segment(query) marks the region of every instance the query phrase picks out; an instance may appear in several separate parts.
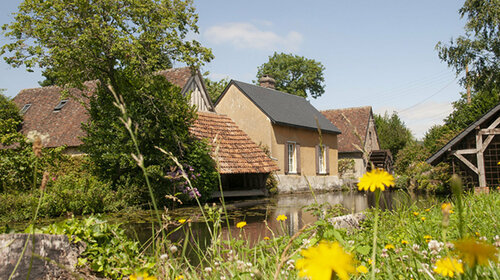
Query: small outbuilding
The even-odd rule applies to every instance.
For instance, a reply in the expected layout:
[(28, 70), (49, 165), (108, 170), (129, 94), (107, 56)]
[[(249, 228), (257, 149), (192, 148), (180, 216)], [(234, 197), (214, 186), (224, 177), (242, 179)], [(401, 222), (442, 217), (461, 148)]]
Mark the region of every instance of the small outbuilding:
[(459, 174), (467, 186), (476, 187), (498, 186), (500, 182), (500, 167), (498, 163), (500, 162), (500, 138), (495, 136), (500, 134), (500, 104), (493, 108), (456, 136), (433, 155), (426, 160), (430, 165), (436, 165), (441, 162), (446, 162), (450, 164), (454, 174)]
[(371, 105), (366, 107), (358, 107), (338, 109), (334, 109), (321, 111), (323, 115), (342, 131), (338, 138), (339, 161), (348, 161), (350, 160), (354, 162), (353, 170), (346, 172), (343, 177), (360, 178), (366, 171), (371, 169), (371, 162), (378, 168), (382, 168), (392, 172), (392, 156), (389, 150), (379, 150), (380, 148), (378, 136)]

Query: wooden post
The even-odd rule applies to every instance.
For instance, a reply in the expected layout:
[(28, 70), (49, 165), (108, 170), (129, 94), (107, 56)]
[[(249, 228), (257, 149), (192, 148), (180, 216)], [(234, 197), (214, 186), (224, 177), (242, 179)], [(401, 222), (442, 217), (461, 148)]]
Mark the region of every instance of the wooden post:
[(482, 147), (483, 147), (482, 135), (483, 134), (479, 133), (479, 129), (476, 130), (476, 135), (477, 163), (479, 182), (479, 187), (486, 187), (486, 180), (484, 164), (484, 156)]

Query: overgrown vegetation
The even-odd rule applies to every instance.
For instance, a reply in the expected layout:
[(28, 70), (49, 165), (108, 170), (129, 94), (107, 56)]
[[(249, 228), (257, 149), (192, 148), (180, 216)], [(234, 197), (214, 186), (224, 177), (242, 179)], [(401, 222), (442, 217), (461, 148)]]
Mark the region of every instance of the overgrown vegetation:
[(132, 154), (136, 154), (135, 145), (137, 144), (142, 154), (158, 205), (167, 205), (166, 195), (176, 195), (185, 200), (189, 199), (189, 195), (185, 195), (185, 186), (175, 184), (175, 173), (178, 169), (172, 160), (166, 157), (157, 147), (169, 151), (180, 160), (191, 173), (194, 190), (200, 194), (202, 199), (206, 199), (216, 187), (217, 181), (215, 164), (209, 155), (209, 148), (207, 144), (194, 138), (189, 132), (189, 128), (197, 117), (195, 108), (187, 104), (187, 98), (181, 95), (180, 88), (169, 83), (164, 77), (156, 76), (149, 81), (137, 80), (132, 84), (130, 79), (120, 77), (115, 80), (121, 86), (115, 89), (120, 94), (127, 106), (127, 117), (133, 119), (136, 136), (135, 142), (131, 140), (129, 133), (123, 124), (124, 119), (119, 109), (114, 105), (115, 99), (106, 88), (100, 87), (90, 102), (90, 113), (91, 121), (83, 126), (87, 136), (82, 139), (84, 143), (82, 150), (88, 154), (91, 162), (92, 171), (101, 181), (110, 183), (113, 190), (121, 192), (129, 192), (137, 198), (134, 204), (147, 206), (150, 198), (142, 172)]
[[(338, 211), (323, 211), (328, 205), (312, 205), (309, 210), (318, 217), (318, 221), (301, 229), (295, 234), (284, 234), (290, 225), (286, 216), (279, 216), (278, 221), (284, 230), (262, 238), (254, 245), (246, 237), (246, 226), (232, 227), (231, 235), (223, 228), (225, 223), (221, 218), (223, 210), (220, 206), (204, 207), (213, 236), (207, 245), (196, 238), (191, 222), (186, 219), (173, 221), (165, 215), (164, 223), (170, 225), (168, 234), (177, 231), (182, 232), (185, 237), (177, 241), (161, 239), (147, 242), (144, 246), (126, 237), (122, 229), (93, 217), (83, 220), (73, 219), (52, 225), (40, 231), (50, 233), (66, 234), (89, 244), (80, 261), (80, 265), (88, 265), (96, 274), (116, 279), (135, 273), (146, 272), (160, 279), (173, 279), (182, 276), (186, 279), (274, 279), (300, 279), (295, 263), (302, 258), (300, 251), (313, 247), (321, 242), (337, 242), (356, 260), (353, 264), (358, 271), (351, 275), (351, 279), (368, 279), (371, 260), (372, 238), (374, 233), (373, 214), (378, 211), (382, 222), (378, 226), (376, 279), (405, 279), (411, 277), (415, 279), (446, 279), (434, 270), (437, 261), (448, 256), (458, 256), (458, 250), (454, 247), (455, 241), (467, 236), (480, 240), (492, 248), (500, 246), (500, 241), (496, 227), (490, 225), (498, 224), (496, 213), (500, 210), (500, 193), (494, 191), (488, 195), (465, 194), (462, 198), (463, 211), (460, 215), (457, 200), (447, 200), (450, 204), (449, 213), (443, 212), (441, 203), (422, 208), (415, 205), (403, 206), (391, 211), (370, 210), (358, 229), (336, 229), (329, 219)], [(475, 267), (476, 272), (467, 269), (463, 279), (474, 279), (473, 272), (481, 279), (494, 279), (500, 272), (497, 256), (484, 265)], [(459, 223), (462, 218), (465, 226), (461, 235)], [(157, 248), (153, 251), (143, 251), (149, 245)], [(187, 250), (194, 250), (188, 257)]]

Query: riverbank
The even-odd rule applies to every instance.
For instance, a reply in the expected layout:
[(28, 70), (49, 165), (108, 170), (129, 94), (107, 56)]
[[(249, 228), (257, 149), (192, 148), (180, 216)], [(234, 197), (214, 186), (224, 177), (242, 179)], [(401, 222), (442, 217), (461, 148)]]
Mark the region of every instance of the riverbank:
[[(300, 252), (322, 241), (327, 242), (338, 242), (345, 251), (351, 254), (358, 272), (351, 275), (352, 279), (368, 279), (365, 269), (370, 268), (375, 209), (365, 210), (366, 218), (359, 225), (358, 229), (338, 229), (329, 220), (333, 215), (324, 209), (331, 209), (328, 205), (312, 204), (307, 212), (318, 218), (315, 222), (305, 224), (294, 233), (288, 229), (297, 221), (295, 216), (283, 214), (272, 218), (282, 230), (272, 230), (262, 236), (260, 241), (251, 241), (248, 237), (252, 229), (250, 220), (230, 221), (231, 225), (224, 230), (223, 225), (228, 222), (222, 214), (224, 210), (220, 206), (206, 207), (204, 212), (208, 224), (198, 224), (188, 219), (174, 220), (168, 212), (164, 213), (163, 222), (168, 228), (166, 235), (176, 234), (182, 237), (175, 241), (163, 238), (161, 234), (156, 236), (155, 242), (148, 242), (141, 246), (139, 242), (130, 240), (123, 231), (97, 220), (69, 221), (46, 228), (42, 232), (72, 234), (87, 242), (96, 232), (109, 237), (92, 243), (94, 249), (110, 250), (110, 244), (128, 244), (121, 247), (115, 247), (110, 251), (115, 255), (126, 255), (127, 262), (123, 263), (108, 255), (84, 253), (87, 265), (108, 258), (98, 275), (119, 279), (126, 275), (125, 271), (132, 273), (146, 272), (161, 279), (301, 279), (295, 266), (298, 259), (302, 258)], [(495, 191), (488, 194), (465, 194), (462, 203), (464, 207), (460, 218), (457, 201), (448, 200), (451, 208), (447, 215), (442, 209), (442, 201), (421, 207), (416, 204), (403, 205), (390, 211), (381, 211), (378, 229), (376, 275), (376, 279), (441, 279), (440, 275), (434, 271), (437, 261), (449, 255), (459, 256), (454, 244), (463, 237), (468, 236), (492, 248), (498, 248), (500, 244), (498, 233), (498, 219), (496, 213), (500, 213), (500, 194)], [(497, 254), (485, 265), (474, 268), (485, 279), (493, 279), (500, 274)], [(207, 230), (207, 243), (200, 241), (194, 233), (195, 228), (202, 226)], [(465, 226), (461, 234), (460, 230), (460, 220)]]

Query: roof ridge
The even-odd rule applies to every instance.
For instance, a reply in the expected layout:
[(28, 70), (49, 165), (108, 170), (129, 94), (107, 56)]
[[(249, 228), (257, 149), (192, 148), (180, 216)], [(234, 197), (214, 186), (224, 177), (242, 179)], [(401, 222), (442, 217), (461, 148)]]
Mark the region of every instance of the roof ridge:
[(361, 109), (368, 108), (372, 109), (372, 106), (368, 105), (367, 106), (353, 107), (342, 108), (332, 109), (321, 110), (320, 112), (339, 111), (343, 110), (356, 109)]
[(252, 86), (258, 87), (261, 88), (265, 88), (263, 89), (274, 91), (278, 93), (288, 95), (290, 96), (299, 98), (308, 102), (310, 102), (305, 98), (300, 96), (285, 92), (277, 90), (278, 89), (273, 89), (252, 84), (236, 80), (233, 80), (234, 82), (246, 84)]

